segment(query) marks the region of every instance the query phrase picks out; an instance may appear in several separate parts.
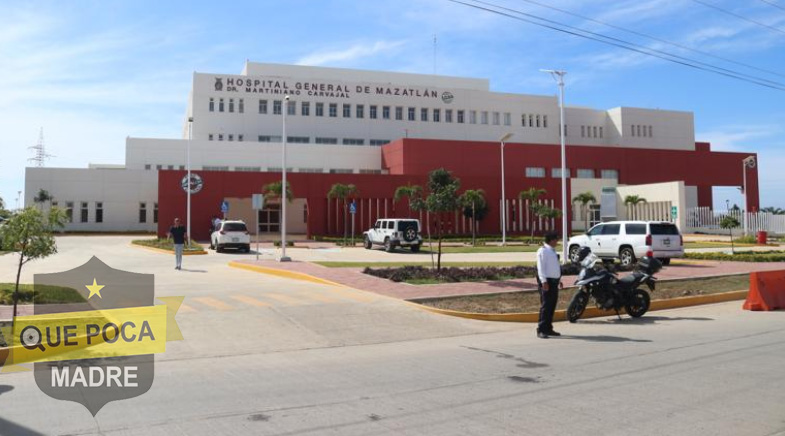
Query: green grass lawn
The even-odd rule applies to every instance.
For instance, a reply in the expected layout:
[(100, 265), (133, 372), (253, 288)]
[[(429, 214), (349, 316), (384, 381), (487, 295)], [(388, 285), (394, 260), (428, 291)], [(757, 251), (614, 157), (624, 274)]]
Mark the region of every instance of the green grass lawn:
[[(72, 303), (85, 302), (84, 298), (75, 289), (67, 287), (43, 285), (39, 285), (35, 287), (31, 284), (20, 284), (19, 295), (19, 304), (49, 304)], [(13, 294), (15, 283), (0, 283), (0, 305), (13, 305)]]
[[(132, 244), (143, 246), (168, 250), (174, 252), (173, 239), (166, 239), (154, 238), (152, 239), (133, 240)], [(191, 240), (189, 249), (187, 244), (183, 251), (190, 252), (205, 252), (204, 248), (200, 244), (193, 240)]]
[[(537, 244), (539, 245), (508, 245), (504, 246), (494, 245), (481, 245), (474, 247), (469, 245), (463, 246), (442, 246), (442, 253), (496, 253), (519, 252), (535, 252), (543, 245)], [(426, 252), (429, 248), (428, 243), (423, 243), (422, 250)], [(437, 253), (437, 244), (434, 243), (432, 252)], [(560, 244), (556, 249), (557, 253), (562, 249)]]
[[(713, 248), (731, 248), (730, 242), (716, 242), (709, 241), (705, 242), (685, 242), (684, 247), (686, 249)], [(734, 243), (734, 246), (739, 247), (750, 247), (757, 246), (754, 244), (738, 243)]]
[[(327, 267), (334, 268), (363, 268), (367, 267), (376, 268), (393, 267), (416, 266), (430, 266), (432, 262), (415, 261), (417, 262), (351, 262), (329, 261), (319, 261), (314, 263)], [(442, 262), (441, 265), (445, 267), (499, 267), (524, 265), (533, 266), (534, 262)]]

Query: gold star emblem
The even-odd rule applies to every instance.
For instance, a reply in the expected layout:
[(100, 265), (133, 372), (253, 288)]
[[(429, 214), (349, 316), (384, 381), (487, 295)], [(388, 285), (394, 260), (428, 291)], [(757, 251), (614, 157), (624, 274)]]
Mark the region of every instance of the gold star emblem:
[(96, 295), (100, 298), (102, 298), (100, 291), (105, 285), (98, 285), (95, 278), (94, 277), (93, 284), (91, 285), (85, 285), (85, 287), (89, 290), (89, 294), (88, 299)]

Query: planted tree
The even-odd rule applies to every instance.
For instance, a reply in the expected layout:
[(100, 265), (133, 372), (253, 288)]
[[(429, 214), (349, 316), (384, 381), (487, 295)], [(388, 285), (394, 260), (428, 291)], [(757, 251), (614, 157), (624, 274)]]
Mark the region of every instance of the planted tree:
[[(262, 193), (267, 197), (272, 199), (276, 199), (280, 200), (282, 197), (282, 185), (283, 185), (281, 181), (277, 181), (266, 184), (262, 188)], [(286, 189), (286, 196), (287, 202), (293, 201), (294, 197), (293, 192), (291, 188), (291, 184), (287, 180)]]
[(2, 245), (1, 249), (17, 253), (19, 257), (13, 299), (14, 304), (12, 316), (16, 317), (19, 294), (19, 283), (22, 269), (25, 264), (33, 260), (47, 257), (57, 252), (56, 241), (53, 233), (64, 226), (66, 219), (65, 215), (59, 208), (52, 209), (46, 217), (37, 209), (29, 207), (7, 219), (0, 229), (0, 240)]
[(332, 185), (327, 194), (329, 199), (336, 198), (340, 200), (343, 206), (344, 228), (344, 237), (343, 243), (346, 244), (347, 234), (347, 227), (348, 221), (347, 217), (348, 211), (348, 202), (346, 200), (357, 195), (358, 191), (357, 187), (353, 184), (343, 184), (337, 183)]
[(740, 227), (740, 222), (736, 218), (731, 215), (724, 215), (720, 222), (720, 227), (724, 229), (728, 229), (730, 237), (732, 249), (732, 254), (735, 254), (732, 231), (734, 227)]
[(583, 211), (585, 222), (585, 229), (588, 230), (589, 226), (589, 215), (590, 209), (587, 205), (597, 202), (596, 197), (590, 192), (585, 192), (577, 195), (573, 200), (573, 204), (578, 203), (581, 205), (581, 210)]
[(49, 194), (48, 190), (40, 189), (36, 195), (33, 199), (35, 203), (40, 205), (38, 209), (43, 210), (43, 204), (50, 201), (54, 198)]
[(451, 173), (443, 168), (431, 171), (429, 175), (428, 187), (429, 193), (425, 201), (425, 205), (428, 212), (433, 213), (436, 219), (436, 224), (438, 245), (436, 269), (440, 271), (441, 265), (442, 243), (444, 214), (456, 211), (460, 206), (458, 191), (460, 187), (460, 180), (453, 177)]
[(407, 185), (397, 187), (394, 194), (393, 199), (394, 203), (400, 202), (403, 198), (407, 198), (409, 206), (409, 218), (411, 218), (412, 212), (423, 210), (424, 206), (422, 203), (423, 201), (423, 186), (407, 184)]
[(0, 198), (0, 218), (4, 219), (9, 217), (10, 215), (11, 217), (11, 212), (6, 209), (4, 201), (1, 196)]
[(536, 220), (536, 215), (535, 211), (540, 205), (538, 200), (548, 192), (544, 189), (539, 189), (532, 187), (519, 193), (519, 198), (523, 201), (528, 201), (528, 215), (531, 221), (528, 224), (530, 225), (531, 233), (530, 237), (533, 241), (534, 235), (534, 231)]
[(624, 204), (628, 206), (628, 210), (631, 206), (634, 213), (634, 215), (637, 216), (637, 205), (641, 203), (646, 203), (647, 201), (646, 199), (637, 195), (627, 195), (624, 200)]
[(475, 190), (467, 190), (460, 196), (460, 203), (463, 208), (463, 215), (471, 219), (472, 235), (472, 246), (476, 245), (476, 223), (478, 219), (481, 220), (487, 212), (488, 208), (484, 190), (480, 189)]

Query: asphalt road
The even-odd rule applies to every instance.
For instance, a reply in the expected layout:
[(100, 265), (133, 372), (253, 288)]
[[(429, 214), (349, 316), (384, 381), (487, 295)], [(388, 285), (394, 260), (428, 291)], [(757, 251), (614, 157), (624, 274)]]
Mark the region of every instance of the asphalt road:
[[(82, 405), (50, 399), (37, 388), (31, 372), (0, 374), (0, 434), (169, 435), (173, 434), (370, 435), (454, 435), (591, 434), (766, 435), (785, 434), (785, 378), (781, 367), (785, 357), (785, 312), (755, 313), (741, 311), (739, 302), (652, 313), (640, 320), (597, 319), (556, 326), (566, 336), (544, 340), (535, 339), (533, 325), (491, 323), (451, 318), (425, 312), (403, 302), (353, 290), (271, 277), (226, 267), (232, 255), (187, 256), (182, 272), (174, 271), (172, 257), (129, 247), (127, 237), (73, 238), (61, 238), (59, 256), (31, 263), (26, 279), (34, 272), (56, 272), (79, 266), (94, 254), (115, 268), (156, 274), (156, 296), (186, 295), (186, 303), (177, 318), (186, 340), (167, 344), (167, 352), (156, 357), (156, 379), (150, 392), (136, 398), (107, 404), (94, 419)], [(0, 282), (12, 279), (12, 256), (0, 256)]]

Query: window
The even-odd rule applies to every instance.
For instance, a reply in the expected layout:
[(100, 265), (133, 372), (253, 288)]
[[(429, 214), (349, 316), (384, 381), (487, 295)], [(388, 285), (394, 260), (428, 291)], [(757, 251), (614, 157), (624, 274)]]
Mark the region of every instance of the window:
[(653, 128), (650, 124), (650, 126), (648, 126), (648, 131), (649, 137), (653, 137)]
[(310, 143), (310, 137), (298, 136), (287, 136), (287, 142), (290, 143)]
[(309, 116), (310, 114), (310, 102), (302, 102), (301, 105), (301, 115), (304, 116)]
[(592, 129), (593, 134), (593, 138), (597, 138), (597, 126), (593, 126)]
[(577, 172), (577, 178), (587, 179), (591, 179), (594, 178), (594, 170), (592, 169), (578, 169)]
[(380, 174), (383, 172), (379, 169), (360, 169), (359, 172), (359, 174)]
[(141, 202), (140, 204), (139, 202), (139, 223), (146, 223), (147, 217), (146, 203), (145, 202)]
[(671, 235), (675, 236), (680, 234), (678, 229), (676, 225), (672, 224), (657, 224), (651, 223), (653, 224), (649, 224), (650, 228), (651, 235)]
[(261, 171), (261, 167), (253, 167), (239, 166), (234, 168), (234, 171), (241, 172), (259, 172)]
[[(343, 114), (343, 118), (350, 118), (351, 116), (351, 105), (349, 104), (343, 104), (342, 109), (343, 109), (342, 116)], [(333, 116), (332, 113), (332, 108), (331, 110), (331, 115), (329, 116)], [(331, 107), (333, 106), (331, 103)]]
[(536, 115), (536, 127), (540, 128), (540, 115)]
[(527, 167), (525, 171), (526, 177), (531, 178), (544, 178), (545, 176), (545, 168), (539, 167)]
[(613, 179), (618, 180), (618, 170), (612, 169), (603, 169), (605, 170), (601, 170), (601, 178), (604, 179)]
[(390, 140), (384, 139), (371, 139), (368, 143), (372, 146), (381, 146), (386, 144), (390, 142)]
[(185, 170), (185, 165), (179, 165), (179, 170)]
[[(329, 117), (337, 117), (337, 104), (333, 103), (330, 103), (328, 109), (328, 113)], [(345, 114), (347, 113), (345, 112), (344, 112), (345, 116), (349, 116)], [(348, 106), (350, 105), (346, 105), (344, 106)]]
[(329, 173), (330, 172), (332, 174), (349, 174), (353, 173), (353, 170), (351, 169), (330, 169)]
[(534, 116), (533, 114), (529, 114), (528, 117), (528, 126), (530, 127), (534, 127)]
[(547, 115), (543, 115), (543, 128), (547, 128), (548, 126), (548, 119)]
[(411, 121), (415, 121), (416, 119), (415, 115), (416, 113), (416, 109), (413, 107), (409, 107), (408, 110), (408, 120)]
[(259, 109), (258, 107), (259, 114), (267, 114), (267, 100), (264, 100), (260, 99), (259, 102)]
[(66, 206), (65, 210), (66, 216), (66, 220), (69, 224), (73, 222), (73, 213), (74, 203), (72, 202), (66, 202)]
[(101, 202), (96, 202), (95, 207), (95, 222), (98, 223), (102, 223), (103, 221), (103, 203)]
[(364, 145), (365, 142), (364, 139), (350, 138), (345, 138), (341, 141), (343, 145)]
[[(552, 168), (552, 177), (555, 178), (561, 178), (561, 168)], [(566, 178), (570, 178), (570, 170), (568, 167), (566, 170)]]
[(303, 173), (322, 173), (324, 169), (320, 168), (298, 168), (298, 172)]
[(521, 117), (521, 123), (522, 127), (526, 127), (527, 125), (527, 121), (526, 123), (527, 117), (527, 115), (526, 114), (522, 114)]
[(504, 125), (506, 126), (510, 126), (511, 124), (511, 114), (509, 113), (504, 113)]
[(208, 139), (209, 141), (213, 141), (214, 137), (215, 136), (211, 133), (212, 134), (208, 134)]
[(283, 137), (279, 136), (263, 135), (259, 135), (258, 138), (258, 142), (264, 142), (268, 143), (271, 142), (281, 142)]
[(316, 137), (315, 139), (315, 143), (318, 144), (337, 144), (338, 142), (337, 138)]
[[(239, 99), (238, 104), (238, 112), (240, 113), (244, 113), (244, 99)], [(157, 221), (158, 220), (154, 221), (157, 222)]]
[(291, 115), (292, 116), (296, 115), (296, 102), (294, 101), (288, 101), (287, 104), (287, 115)]
[(224, 112), (224, 100), (225, 99), (221, 98), (219, 100), (219, 112)]
[(476, 124), (477, 122), (477, 116), (476, 111), (472, 110), (473, 111), (469, 111), (469, 123), (472, 124)]
[(273, 114), (276, 115), (281, 115), (282, 113), (282, 101), (280, 100), (274, 100), (273, 103)]
[(421, 108), (421, 112), (420, 121), (425, 122), (429, 121), (428, 120), (428, 109), (426, 108)]
[(204, 166), (201, 168), (205, 171), (229, 171), (229, 167), (227, 166)]
[(433, 112), (433, 122), (440, 122), (441, 117), (440, 114), (440, 109), (434, 109)]
[(445, 122), (448, 123), (452, 123), (453, 121), (453, 110), (451, 109), (446, 109), (445, 112)]
[(229, 112), (232, 113), (234, 112), (234, 99), (229, 99)]
[(388, 106), (383, 106), (382, 111), (382, 118), (385, 119), (390, 119), (390, 107)]
[(396, 107), (395, 110), (395, 119), (398, 120), (402, 120), (403, 118), (403, 107)]
[(603, 127), (601, 127), (603, 126), (599, 127), (599, 137), (602, 138), (603, 138)]
[(605, 224), (602, 231), (602, 235), (618, 235), (620, 230), (620, 224)]
[(234, 136), (233, 134), (229, 134), (228, 137), (228, 141), (232, 141), (234, 140)]
[(151, 168), (151, 164), (145, 164), (145, 170), (150, 170)]
[(625, 224), (625, 233), (628, 235), (645, 235), (646, 233), (646, 224)]
[(500, 113), (498, 112), (493, 112), (492, 115), (492, 124), (495, 125), (499, 125), (500, 123)]
[(172, 170), (174, 169), (174, 165), (168, 165), (167, 168), (168, 170)]
[(80, 217), (80, 222), (83, 223), (87, 223), (88, 221), (88, 203), (86, 202), (81, 202)]
[(378, 117), (378, 107), (375, 105), (371, 105), (369, 108), (369, 115), (371, 119), (377, 119)]
[(209, 110), (210, 112), (214, 112), (215, 106), (214, 98), (209, 98)]
[(317, 117), (321, 117), (324, 116), (324, 103), (316, 103), (316, 107), (315, 114)]
[(238, 134), (238, 141), (243, 142), (244, 140), (244, 135), (242, 134)]
[(594, 236), (601, 235), (605, 226), (606, 225), (597, 225), (587, 232), (588, 237), (589, 236)]
[(464, 111), (462, 110), (458, 110), (457, 113), (457, 122), (460, 123), (464, 123)]
[(568, 135), (568, 127), (565, 123), (564, 125), (564, 131), (563, 133), (566, 138)]
[(585, 137), (585, 127), (587, 126), (581, 125), (581, 136), (582, 138)]
[(156, 166), (156, 170), (160, 170), (164, 167), (163, 166), (159, 164), (157, 165)]
[(270, 204), (266, 202), (264, 209), (258, 211), (257, 221), (258, 223), (258, 230), (261, 232), (276, 232), (280, 231), (280, 210), (281, 204)]
[(154, 202), (153, 215), (153, 223), (158, 223), (158, 203), (156, 202)]
[(481, 114), (481, 124), (488, 124), (488, 112), (486, 111), (482, 111)]
[(356, 104), (356, 118), (360, 119), (364, 118), (364, 105), (362, 105), (358, 104), (357, 106)]

